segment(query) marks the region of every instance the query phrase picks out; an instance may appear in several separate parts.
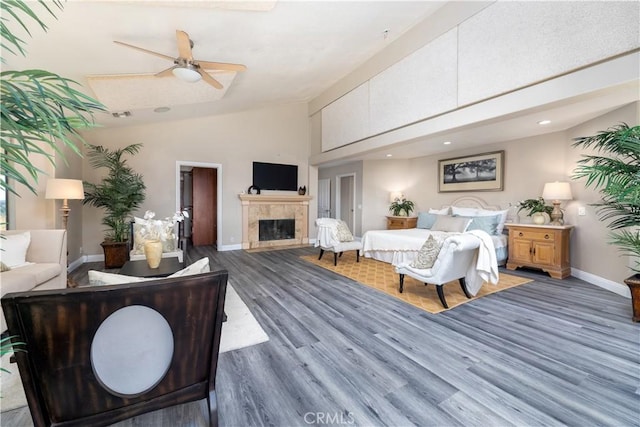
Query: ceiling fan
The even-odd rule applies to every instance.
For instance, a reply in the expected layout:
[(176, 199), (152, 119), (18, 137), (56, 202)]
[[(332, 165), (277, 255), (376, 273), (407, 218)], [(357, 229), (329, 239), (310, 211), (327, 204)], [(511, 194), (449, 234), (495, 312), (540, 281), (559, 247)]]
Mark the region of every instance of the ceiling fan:
[(202, 79), (209, 84), (218, 89), (222, 89), (223, 85), (204, 70), (232, 71), (237, 72), (246, 71), (246, 66), (241, 64), (201, 61), (193, 58), (192, 51), (194, 44), (187, 33), (180, 30), (176, 30), (177, 45), (179, 56), (175, 58), (159, 53), (118, 41), (114, 41), (114, 43), (128, 47), (172, 61), (175, 65), (154, 75), (160, 77), (165, 77), (172, 74), (184, 81), (191, 82), (196, 82)]

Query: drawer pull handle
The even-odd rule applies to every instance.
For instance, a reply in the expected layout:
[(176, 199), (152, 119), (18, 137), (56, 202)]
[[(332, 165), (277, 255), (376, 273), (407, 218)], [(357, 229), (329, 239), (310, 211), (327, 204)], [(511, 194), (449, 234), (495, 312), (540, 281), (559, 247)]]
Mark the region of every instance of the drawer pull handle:
[(545, 239), (549, 239), (550, 237), (547, 233), (545, 236)]
[(521, 232), (519, 232), (519, 237), (522, 237), (523, 235), (523, 233)]

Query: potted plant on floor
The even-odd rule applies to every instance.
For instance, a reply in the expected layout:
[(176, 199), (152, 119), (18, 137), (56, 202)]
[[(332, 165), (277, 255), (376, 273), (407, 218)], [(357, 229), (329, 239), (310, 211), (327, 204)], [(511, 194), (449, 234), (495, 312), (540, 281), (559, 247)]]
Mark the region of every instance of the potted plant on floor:
[(139, 208), (144, 201), (146, 188), (141, 175), (133, 171), (124, 158), (126, 154), (133, 155), (137, 154), (143, 144), (132, 144), (123, 148), (111, 150), (102, 146), (88, 145), (88, 156), (90, 164), (95, 168), (104, 168), (108, 169), (108, 175), (98, 184), (84, 182), (85, 196), (83, 204), (105, 209), (105, 214), (102, 220), (102, 224), (108, 227), (104, 242), (101, 243), (105, 257), (105, 268), (121, 268), (129, 257), (128, 243), (129, 239), (130, 219), (133, 212)]
[(592, 186), (600, 192), (603, 200), (595, 205), (598, 209), (599, 218), (603, 221), (609, 221), (607, 227), (614, 230), (611, 234), (611, 243), (617, 246), (625, 254), (631, 257), (634, 265), (631, 269), (636, 273), (624, 281), (631, 290), (634, 321), (640, 321), (640, 126), (630, 127), (625, 123), (612, 127), (593, 136), (576, 138), (573, 147), (592, 148), (599, 154), (583, 156), (573, 174), (573, 179), (586, 178), (586, 187)]

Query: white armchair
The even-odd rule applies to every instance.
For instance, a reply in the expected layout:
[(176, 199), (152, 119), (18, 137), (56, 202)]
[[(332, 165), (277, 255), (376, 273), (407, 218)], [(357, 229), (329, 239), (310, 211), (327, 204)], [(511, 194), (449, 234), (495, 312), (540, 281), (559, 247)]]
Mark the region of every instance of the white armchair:
[(454, 280), (458, 280), (463, 291), (468, 298), (472, 297), (467, 288), (465, 278), (475, 266), (478, 250), (481, 244), (481, 240), (474, 236), (469, 234), (458, 234), (446, 238), (431, 268), (418, 268), (412, 267), (410, 263), (404, 263), (397, 265), (395, 270), (399, 275), (399, 293), (403, 292), (405, 274), (427, 285), (431, 284), (435, 285), (440, 300), (444, 308), (449, 308), (446, 302), (443, 290), (443, 285)]
[(315, 244), (316, 247), (320, 247), (319, 259), (321, 259), (325, 251), (330, 251), (334, 253), (334, 266), (336, 266), (338, 257), (344, 252), (354, 250), (356, 251), (356, 261), (359, 262), (359, 258), (362, 247), (362, 243), (360, 239), (354, 237), (344, 222), (340, 220), (329, 218), (319, 218), (315, 221), (318, 228), (318, 233)]

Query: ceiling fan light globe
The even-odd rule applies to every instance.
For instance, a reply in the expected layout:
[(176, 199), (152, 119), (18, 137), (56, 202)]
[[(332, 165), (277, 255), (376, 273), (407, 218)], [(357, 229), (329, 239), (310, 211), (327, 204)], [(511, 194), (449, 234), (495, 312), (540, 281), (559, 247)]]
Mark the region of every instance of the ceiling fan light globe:
[(181, 80), (187, 82), (194, 83), (200, 81), (202, 77), (199, 72), (195, 69), (191, 67), (175, 67), (172, 71), (175, 76)]

